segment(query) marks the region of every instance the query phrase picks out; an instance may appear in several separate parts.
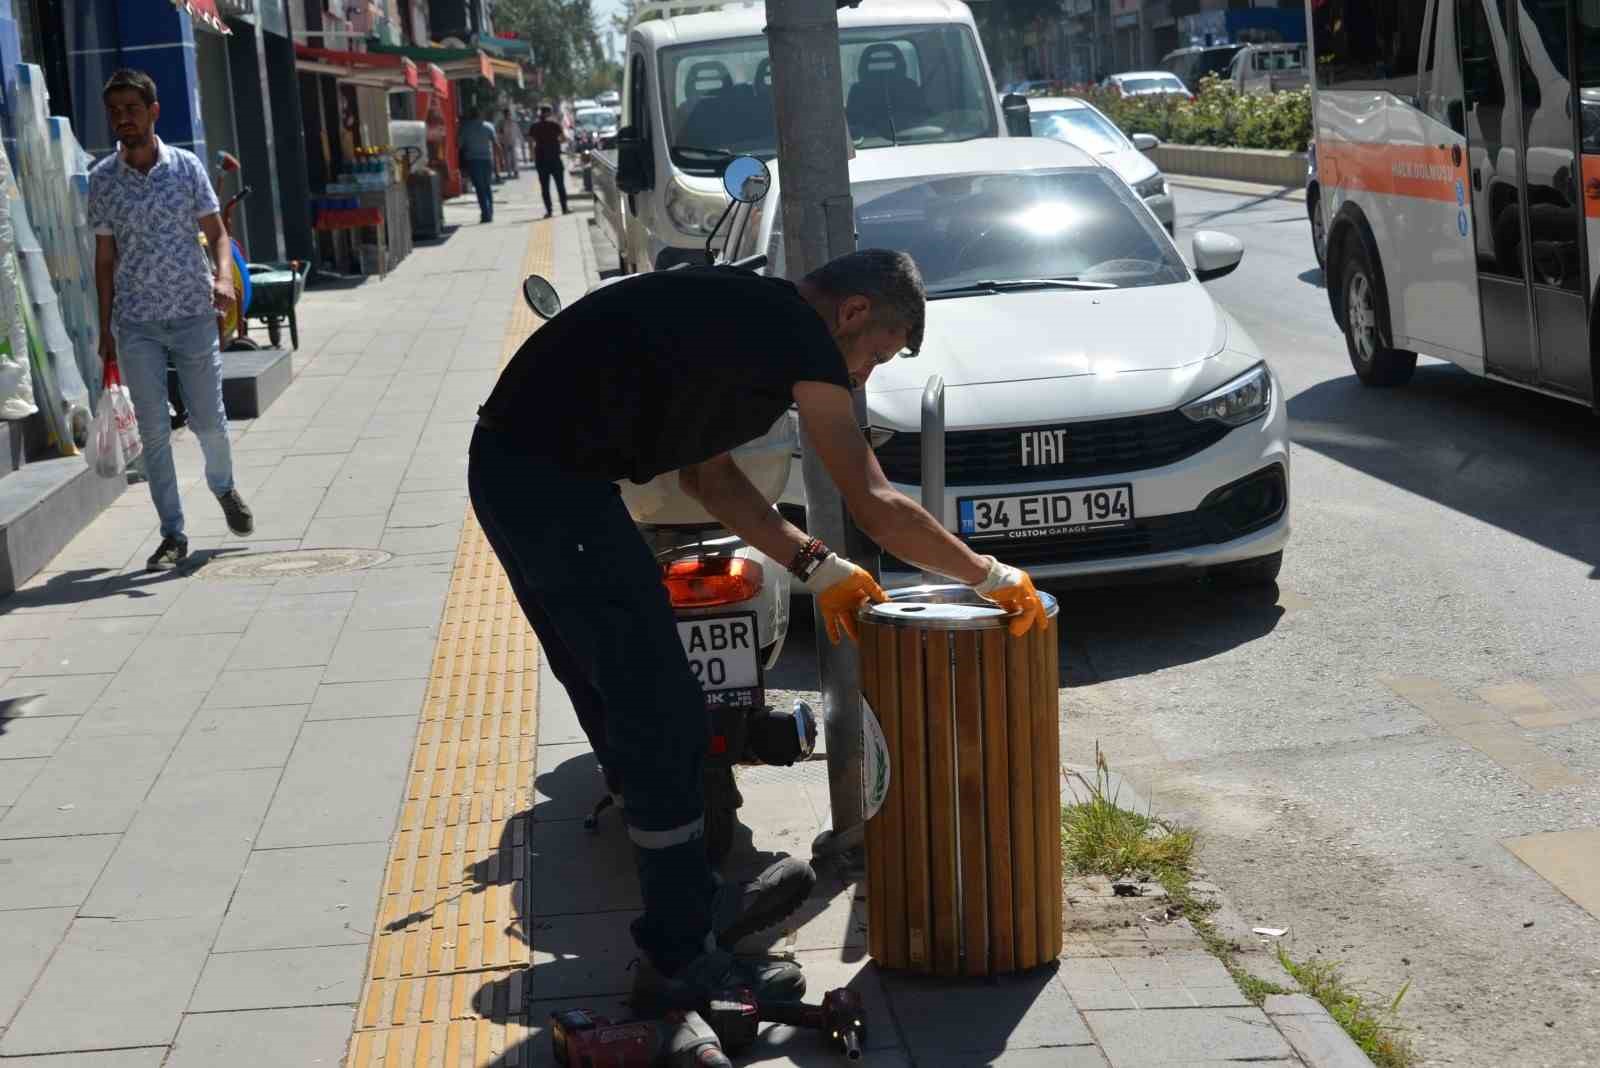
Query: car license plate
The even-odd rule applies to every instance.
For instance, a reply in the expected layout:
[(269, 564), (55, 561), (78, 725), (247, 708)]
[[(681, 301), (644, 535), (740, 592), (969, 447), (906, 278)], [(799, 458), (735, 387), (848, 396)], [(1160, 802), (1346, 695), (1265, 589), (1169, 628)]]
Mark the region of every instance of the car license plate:
[(1006, 496), (961, 498), (958, 502), (959, 534), (970, 540), (1017, 540), (1071, 535), (1128, 526), (1134, 519), (1131, 484), (1116, 485)]
[(754, 707), (761, 697), (762, 682), (759, 654), (759, 633), (754, 612), (677, 620), (678, 631), (692, 671), (706, 692), (708, 706)]

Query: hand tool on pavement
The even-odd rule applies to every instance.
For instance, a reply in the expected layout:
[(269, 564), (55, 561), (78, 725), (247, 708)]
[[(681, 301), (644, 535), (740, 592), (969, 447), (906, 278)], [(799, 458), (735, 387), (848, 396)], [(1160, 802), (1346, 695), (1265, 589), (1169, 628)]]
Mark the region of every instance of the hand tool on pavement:
[(658, 1020), (613, 1021), (580, 1008), (551, 1013), (551, 1034), (555, 1063), (563, 1068), (733, 1068), (723, 1051), (719, 1038), (698, 1012), (674, 1012)]
[(726, 991), (711, 998), (704, 1013), (707, 1022), (729, 1051), (737, 1053), (753, 1045), (759, 1023), (778, 1023), (822, 1032), (826, 1040), (849, 1060), (861, 1060), (866, 1033), (866, 1017), (864, 1003), (857, 992), (848, 988), (835, 988), (825, 995), (820, 1005), (797, 1002), (765, 1003), (758, 1001), (749, 990)]

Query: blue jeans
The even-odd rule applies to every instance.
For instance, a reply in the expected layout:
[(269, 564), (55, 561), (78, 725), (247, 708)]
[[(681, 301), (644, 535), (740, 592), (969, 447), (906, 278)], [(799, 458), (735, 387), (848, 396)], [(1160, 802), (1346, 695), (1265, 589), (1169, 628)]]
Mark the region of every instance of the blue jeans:
[(235, 488), (222, 389), (222, 364), (216, 318), (210, 314), (191, 318), (114, 324), (119, 366), (131, 394), (143, 448), (144, 468), (163, 536), (182, 537), (184, 530), (184, 518), (170, 444), (171, 424), (168, 409), (168, 360), (174, 365), (189, 414), (189, 424), (202, 448), (207, 483), (213, 494), (221, 495)]
[(494, 160), (468, 158), (465, 162), (469, 178), (474, 188), (480, 209), (481, 222), (488, 223), (493, 221), (493, 192)]
[(636, 944), (669, 976), (704, 951), (715, 887), (703, 840), (703, 763), (710, 736), (702, 688), (691, 673), (657, 564), (627, 512), (616, 486), (602, 479), (571, 474), (516, 450), (503, 435), (479, 428), (471, 443), (468, 482), (473, 509), (555, 676), (566, 689), (601, 764), (620, 777), (626, 799), (623, 813), (633, 845), (645, 912), (631, 926)]

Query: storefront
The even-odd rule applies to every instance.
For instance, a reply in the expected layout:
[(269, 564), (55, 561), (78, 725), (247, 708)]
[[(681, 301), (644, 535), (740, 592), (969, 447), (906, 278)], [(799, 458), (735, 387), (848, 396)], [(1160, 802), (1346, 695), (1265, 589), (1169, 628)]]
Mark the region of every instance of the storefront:
[(436, 69), (448, 86), (431, 86), (417, 97), (418, 115), (429, 123), (430, 164), (439, 168), (444, 178), (444, 196), (460, 196), (465, 190), (457, 150), (457, 133), (461, 119), (494, 109), (496, 102), (495, 85), (498, 80), (523, 86), (523, 69), (520, 63), (491, 56), (477, 48), (430, 48), (372, 44), (372, 51), (403, 56)]

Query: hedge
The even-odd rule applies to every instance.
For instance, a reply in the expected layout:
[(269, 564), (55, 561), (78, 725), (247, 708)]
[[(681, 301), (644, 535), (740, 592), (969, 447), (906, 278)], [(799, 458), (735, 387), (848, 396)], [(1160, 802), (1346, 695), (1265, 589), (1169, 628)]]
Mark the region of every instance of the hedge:
[(1152, 95), (1125, 98), (1115, 91), (1096, 87), (1061, 87), (1034, 95), (1073, 95), (1090, 101), (1128, 134), (1149, 132), (1165, 142), (1194, 145), (1304, 151), (1313, 135), (1310, 90), (1242, 95), (1225, 81), (1211, 76), (1203, 81), (1197, 98), (1192, 101), (1175, 95)]

